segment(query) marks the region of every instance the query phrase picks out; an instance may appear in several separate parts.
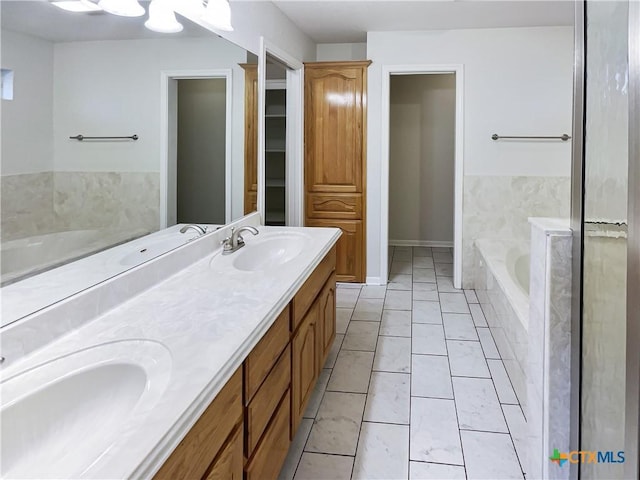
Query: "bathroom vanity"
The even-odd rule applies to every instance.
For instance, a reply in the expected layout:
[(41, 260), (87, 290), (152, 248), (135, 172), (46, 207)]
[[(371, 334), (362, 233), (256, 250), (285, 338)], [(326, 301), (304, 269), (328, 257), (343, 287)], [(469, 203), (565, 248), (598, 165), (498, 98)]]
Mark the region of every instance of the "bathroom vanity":
[[(2, 329), (2, 354), (6, 359), (1, 368), (2, 428), (2, 478), (236, 478), (259, 479), (277, 477), (335, 336), (335, 284), (336, 244), (341, 231), (331, 228), (290, 228), (261, 226), (255, 213), (64, 300)], [(222, 256), (221, 240), (230, 236), (231, 228), (248, 225), (259, 228), (259, 235), (245, 235), (246, 246), (231, 254)]]

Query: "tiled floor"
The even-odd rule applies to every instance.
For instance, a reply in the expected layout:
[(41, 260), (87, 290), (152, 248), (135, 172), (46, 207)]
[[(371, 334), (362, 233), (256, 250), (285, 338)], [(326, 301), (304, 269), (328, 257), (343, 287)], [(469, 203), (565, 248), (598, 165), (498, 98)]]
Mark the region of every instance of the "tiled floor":
[(388, 287), (340, 285), (337, 294), (337, 333), (335, 342), (280, 476), (282, 480), (323, 479), (523, 479), (521, 447), (526, 428), (523, 413), (512, 387), (474, 291), (455, 290), (452, 283), (452, 253), (448, 248), (392, 247), (390, 251), (390, 277)]

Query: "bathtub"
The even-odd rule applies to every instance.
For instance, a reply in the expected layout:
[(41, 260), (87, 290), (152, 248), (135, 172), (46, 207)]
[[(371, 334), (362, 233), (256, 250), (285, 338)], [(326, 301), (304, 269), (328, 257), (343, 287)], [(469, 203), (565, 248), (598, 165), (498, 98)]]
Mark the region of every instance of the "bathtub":
[(75, 230), (50, 233), (3, 242), (0, 246), (0, 285), (6, 285), (25, 277), (37, 274), (112, 246), (148, 233), (144, 231), (134, 232), (120, 232), (95, 229), (91, 230)]
[(517, 396), (521, 405), (525, 406), (527, 397), (526, 390), (526, 381), (528, 346), (529, 304), (529, 277), (530, 259), (528, 242), (480, 239), (475, 241), (475, 288), (488, 324)]

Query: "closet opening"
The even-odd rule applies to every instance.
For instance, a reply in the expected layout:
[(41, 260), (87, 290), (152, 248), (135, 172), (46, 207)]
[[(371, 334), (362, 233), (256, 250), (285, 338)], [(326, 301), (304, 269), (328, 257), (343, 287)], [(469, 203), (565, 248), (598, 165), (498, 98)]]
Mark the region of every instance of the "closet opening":
[[(388, 162), (383, 157), (383, 181), (388, 183), (388, 202), (383, 198), (382, 279), (392, 283), (409, 284), (409, 274), (413, 275), (411, 281), (428, 283), (445, 282), (452, 288), (460, 288), (461, 275), (462, 177), (462, 66), (453, 66), (449, 68), (426, 68), (411, 70), (386, 68), (388, 87), (382, 91), (389, 96), (383, 99), (383, 106), (389, 109), (383, 117), (383, 134), (389, 142), (387, 146)], [(388, 211), (384, 214), (385, 202)]]

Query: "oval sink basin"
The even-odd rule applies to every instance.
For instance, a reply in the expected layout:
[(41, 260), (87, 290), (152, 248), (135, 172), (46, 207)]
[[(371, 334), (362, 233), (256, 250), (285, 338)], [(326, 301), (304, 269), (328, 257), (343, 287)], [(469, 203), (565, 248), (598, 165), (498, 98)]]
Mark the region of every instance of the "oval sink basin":
[(0, 413), (2, 441), (1, 458), (1, 473), (3, 478), (80, 478), (120, 439), (129, 419), (137, 412), (147, 411), (154, 406), (169, 381), (171, 360), (168, 350), (159, 343), (144, 341), (125, 341), (101, 345), (47, 363), (10, 378), (1, 384), (4, 405)]
[(246, 271), (257, 271), (266, 270), (280, 266), (296, 258), (303, 250), (305, 243), (308, 239), (306, 235), (298, 233), (277, 233), (247, 243), (237, 254), (232, 263), (235, 268)]

